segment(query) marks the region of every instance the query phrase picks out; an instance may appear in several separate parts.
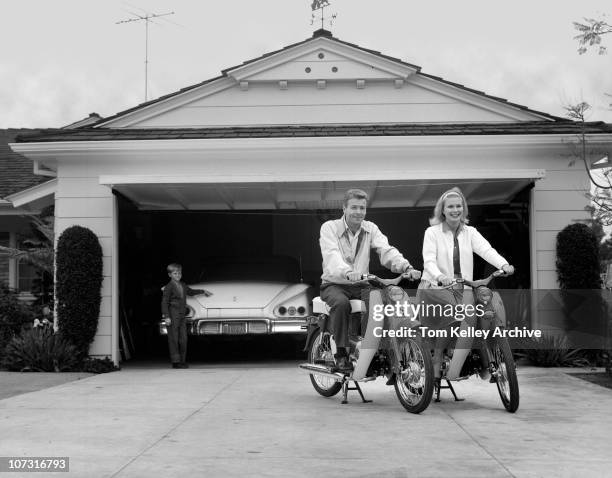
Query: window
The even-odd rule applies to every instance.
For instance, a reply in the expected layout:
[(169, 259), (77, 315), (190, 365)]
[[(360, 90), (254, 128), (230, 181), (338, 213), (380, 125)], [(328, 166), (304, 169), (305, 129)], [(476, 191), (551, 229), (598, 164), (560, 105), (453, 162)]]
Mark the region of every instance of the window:
[(33, 290), (33, 285), (34, 281), (37, 277), (37, 272), (36, 268), (24, 260), (20, 260), (18, 264), (18, 290), (21, 292), (29, 292)]

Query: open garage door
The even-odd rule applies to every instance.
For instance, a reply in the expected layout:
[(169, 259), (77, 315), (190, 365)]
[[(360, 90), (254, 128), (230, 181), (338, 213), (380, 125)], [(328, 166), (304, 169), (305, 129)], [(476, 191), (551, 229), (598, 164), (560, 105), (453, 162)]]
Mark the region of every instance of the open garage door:
[[(317, 295), (320, 281), (321, 259), (318, 242), (320, 225), (327, 220), (340, 217), (343, 192), (350, 187), (359, 187), (367, 191), (371, 198), (367, 218), (377, 223), (392, 243), (417, 267), (422, 267), (421, 249), (423, 235), (436, 200), (443, 191), (455, 185), (461, 187), (469, 201), (471, 222), (494, 244), (497, 249), (517, 266), (517, 286), (529, 287), (529, 194), (534, 178), (388, 181), (195, 184), (136, 183), (112, 185), (119, 198), (119, 238), (120, 302), (131, 331), (137, 356), (165, 353), (165, 343), (157, 337), (161, 288), (167, 281), (165, 266), (171, 262), (182, 262), (187, 283), (195, 283), (215, 264), (224, 261), (234, 264), (245, 258), (291, 258), (299, 271), (299, 280), (311, 285)], [(371, 271), (389, 275), (372, 256)], [(476, 275), (485, 271), (485, 263), (475, 261)]]
[(101, 183), (111, 185), (113, 189), (131, 201), (138, 209), (145, 210), (297, 210), (313, 210), (340, 209), (344, 190), (355, 186), (364, 190), (370, 195), (369, 208), (408, 207), (432, 207), (442, 192), (454, 186), (461, 187), (470, 205), (507, 204), (520, 191), (537, 179), (542, 178), (543, 172), (536, 170), (512, 170), (492, 172), (466, 172), (463, 178), (430, 178), (431, 174), (413, 174), (411, 179), (397, 180), (362, 181), (256, 182), (195, 183), (190, 177), (176, 178), (181, 182), (171, 182), (161, 177), (129, 177), (111, 176), (101, 178)]

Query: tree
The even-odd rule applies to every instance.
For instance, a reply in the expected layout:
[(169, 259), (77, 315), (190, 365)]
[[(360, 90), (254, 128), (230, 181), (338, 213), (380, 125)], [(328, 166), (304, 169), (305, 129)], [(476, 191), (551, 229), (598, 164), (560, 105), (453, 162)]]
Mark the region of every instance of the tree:
[(578, 159), (583, 163), (593, 189), (585, 194), (592, 202), (592, 212), (593, 220), (599, 222), (604, 226), (608, 226), (612, 225), (612, 168), (608, 168), (594, 171), (591, 170), (591, 162), (601, 159), (607, 154), (605, 151), (589, 149), (586, 138), (585, 127), (585, 118), (586, 114), (591, 107), (587, 102), (581, 102), (577, 104), (564, 106), (567, 116), (572, 119), (581, 123), (582, 127), (582, 131), (578, 134), (577, 141), (569, 144), (572, 158), (568, 166), (573, 166)]
[(53, 207), (43, 210), (39, 216), (29, 216), (33, 233), (33, 237), (26, 239), (20, 248), (15, 248), (0, 246), (0, 254), (12, 258), (24, 260), (52, 276), (54, 265), (54, 216)]
[(573, 22), (574, 28), (580, 32), (574, 39), (578, 40), (579, 45), (578, 52), (579, 54), (583, 54), (587, 52), (589, 48), (596, 47), (599, 55), (603, 55), (607, 53), (607, 49), (606, 46), (602, 45), (602, 37), (612, 32), (612, 25), (608, 23), (603, 19), (598, 20), (590, 18), (583, 18), (585, 23)]

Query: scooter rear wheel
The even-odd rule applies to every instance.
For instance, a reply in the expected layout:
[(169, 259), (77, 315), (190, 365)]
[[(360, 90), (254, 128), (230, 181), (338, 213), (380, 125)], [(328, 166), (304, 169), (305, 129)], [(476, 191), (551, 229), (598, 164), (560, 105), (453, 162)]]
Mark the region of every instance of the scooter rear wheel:
[(417, 341), (413, 339), (407, 339), (399, 344), (400, 355), (399, 360), (401, 368), (400, 373), (396, 376), (395, 389), (398, 398), (402, 405), (408, 412), (417, 414), (422, 412), (429, 406), (432, 397), (434, 385), (434, 374), (431, 353), (427, 350)]
[[(334, 365), (334, 358), (331, 343), (332, 339), (330, 333), (324, 333), (318, 330), (312, 339), (310, 348), (308, 352), (308, 361), (312, 364)], [(318, 393), (325, 397), (330, 397), (335, 395), (342, 389), (342, 384), (334, 379), (326, 377), (320, 374), (310, 374), (310, 379), (313, 386)]]
[(508, 412), (513, 413), (519, 408), (519, 387), (516, 372), (516, 367), (511, 349), (506, 338), (501, 337), (494, 340), (491, 345), (491, 349), (492, 359), (497, 371), (497, 378), (496, 382), (500, 397), (505, 408)]

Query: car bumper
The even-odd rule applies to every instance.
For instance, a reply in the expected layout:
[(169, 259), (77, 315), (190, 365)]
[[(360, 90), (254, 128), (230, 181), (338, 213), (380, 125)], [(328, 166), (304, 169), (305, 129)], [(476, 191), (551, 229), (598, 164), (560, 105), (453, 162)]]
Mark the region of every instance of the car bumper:
[[(187, 320), (187, 329), (188, 335), (195, 336), (228, 335), (259, 335), (282, 334), (305, 334), (307, 320), (304, 318), (282, 319), (277, 320), (265, 318), (244, 319), (246, 318), (226, 319), (219, 320), (203, 319)], [(159, 323), (159, 331), (161, 335), (167, 335), (167, 328), (164, 323)]]

